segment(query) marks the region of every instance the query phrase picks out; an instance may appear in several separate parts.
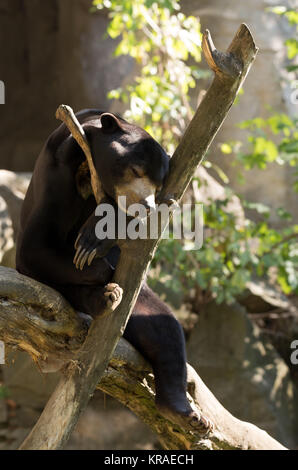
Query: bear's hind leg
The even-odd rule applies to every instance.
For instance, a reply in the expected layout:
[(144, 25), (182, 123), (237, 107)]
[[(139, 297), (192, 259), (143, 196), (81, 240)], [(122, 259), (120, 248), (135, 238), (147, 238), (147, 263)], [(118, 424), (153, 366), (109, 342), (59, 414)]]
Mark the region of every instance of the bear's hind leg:
[(205, 433), (209, 431), (211, 426), (208, 420), (199, 415), (190, 405), (186, 393), (187, 386), (186, 377), (186, 359), (184, 335), (181, 326), (170, 310), (145, 284), (139, 296), (133, 313), (128, 322), (124, 336), (151, 364), (155, 376), (156, 404), (161, 414), (175, 423), (182, 426)]

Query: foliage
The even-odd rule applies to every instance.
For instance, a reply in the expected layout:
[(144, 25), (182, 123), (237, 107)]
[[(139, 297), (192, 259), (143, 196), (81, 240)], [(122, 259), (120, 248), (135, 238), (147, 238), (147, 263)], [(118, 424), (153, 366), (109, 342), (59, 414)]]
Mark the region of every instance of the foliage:
[(189, 65), (188, 60), (193, 59), (196, 64), (201, 60), (201, 40), (200, 23), (192, 16), (185, 16), (180, 10), (179, 3), (166, 0), (156, 2), (151, 0), (126, 0), (122, 2), (115, 0), (94, 0), (93, 5), (100, 9), (108, 6), (110, 22), (106, 33), (113, 39), (122, 37), (114, 52), (115, 56), (127, 54), (134, 58), (138, 66), (138, 71), (133, 83), (109, 92), (109, 98), (118, 99), (126, 103), (128, 108), (124, 117), (137, 123), (144, 128), (166, 148), (169, 153), (173, 152), (177, 143), (193, 113), (188, 98), (189, 89), (195, 87), (195, 79), (199, 78), (203, 73), (196, 65)]
[[(138, 68), (134, 81), (126, 86), (109, 92), (109, 98), (122, 100), (127, 106), (125, 117), (134, 121), (143, 127), (166, 148), (168, 152), (172, 153), (193, 114), (189, 99), (189, 92), (196, 84), (195, 80), (206, 76), (198, 66), (201, 56), (200, 43), (201, 37), (199, 20), (191, 16), (187, 17), (181, 13), (178, 1), (130, 0), (93, 0), (93, 6), (98, 9), (107, 8), (110, 20), (107, 33), (113, 39), (119, 38), (114, 55), (127, 54), (135, 58)], [(298, 290), (298, 247), (296, 242), (298, 237), (298, 225), (288, 226), (282, 229), (273, 229), (270, 223), (270, 209), (263, 204), (241, 201), (245, 210), (258, 212), (259, 223), (246, 216), (240, 225), (229, 207), (236, 195), (227, 186), (225, 199), (221, 201), (212, 201), (204, 207), (204, 244), (199, 251), (189, 251), (188, 245), (180, 240), (171, 239), (162, 241), (156, 254), (149, 280), (152, 286), (161, 280), (166, 287), (182, 292), (186, 301), (199, 294), (201, 301), (214, 297), (218, 303), (231, 302), (244, 290), (247, 283), (254, 275), (274, 279), (286, 294)], [(235, 161), (244, 171), (255, 167), (263, 171), (272, 163), (294, 167), (297, 163), (297, 121), (282, 113), (274, 113), (268, 118), (257, 118), (241, 123), (240, 127), (249, 132), (248, 141), (250, 152), (242, 153), (242, 142), (225, 142), (221, 147), (223, 154), (235, 154)], [(284, 16), (293, 24), (297, 24), (298, 18), (297, 12), (277, 6), (273, 12)], [(297, 52), (297, 41), (290, 39), (286, 43), (289, 59), (293, 59)], [(289, 213), (280, 207), (277, 211), (278, 217), (288, 225), (292, 219)], [(228, 183), (228, 179), (221, 169), (207, 161), (204, 165), (214, 167), (224, 184)], [(290, 64), (287, 70), (295, 71), (295, 65)], [(298, 182), (294, 180), (294, 189), (298, 191)]]
[(8, 391), (7, 388), (3, 385), (0, 384), (0, 399), (4, 399), (8, 397), (9, 393), (8, 395)]
[[(261, 216), (262, 220), (258, 223), (246, 217), (243, 226), (237, 226), (237, 220), (235, 214), (229, 210), (228, 206), (231, 202), (234, 193), (228, 190), (226, 199), (211, 202), (204, 206), (204, 242), (202, 248), (196, 251), (188, 251), (186, 244), (178, 240), (162, 241), (152, 266), (160, 266), (158, 273), (158, 280), (163, 282), (165, 286), (171, 289), (181, 291), (185, 298), (191, 300), (189, 293), (200, 287), (200, 295), (201, 301), (210, 300), (210, 292), (218, 303), (224, 302), (231, 303), (244, 290), (247, 283), (253, 276), (270, 277), (278, 282), (283, 291), (287, 294), (298, 289), (298, 245), (292, 242), (298, 239), (298, 225), (280, 230), (274, 229), (269, 225), (270, 208), (262, 204), (243, 202), (244, 206), (248, 209), (257, 211)], [(279, 209), (276, 214), (282, 219), (288, 219), (292, 217), (285, 211)], [(150, 280), (153, 288), (157, 283), (153, 270), (153, 275)]]
[[(268, 8), (268, 10), (276, 14), (283, 16), (288, 20), (291, 25), (296, 26), (296, 34), (298, 31), (298, 12), (292, 8), (288, 8), (285, 6), (282, 5)], [(298, 41), (296, 37), (288, 39), (285, 43), (287, 50), (289, 59), (293, 59), (298, 56)], [(297, 64), (293, 66), (290, 66), (289, 71), (295, 70), (298, 68)]]
[[(279, 165), (289, 165), (292, 169), (293, 183), (293, 189), (298, 193), (298, 172), (297, 168), (298, 160), (298, 118), (291, 118), (287, 115), (283, 113), (274, 113), (267, 119), (259, 117), (239, 123), (239, 128), (250, 131), (247, 138), (249, 151), (244, 153), (241, 150), (243, 146), (241, 141), (234, 141), (223, 143), (221, 149), (223, 153), (234, 153), (236, 159), (234, 164), (238, 163), (246, 170), (250, 170), (253, 168), (265, 169), (273, 162)], [(239, 173), (239, 179), (244, 180), (244, 173)]]

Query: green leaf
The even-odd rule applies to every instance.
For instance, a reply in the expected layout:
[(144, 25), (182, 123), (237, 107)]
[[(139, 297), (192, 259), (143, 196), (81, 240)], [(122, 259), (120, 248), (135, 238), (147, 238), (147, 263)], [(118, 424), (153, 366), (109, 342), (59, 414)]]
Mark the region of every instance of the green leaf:
[(232, 153), (232, 149), (230, 145), (226, 143), (225, 143), (221, 145), (221, 149), (222, 153), (227, 154), (228, 154)]
[(287, 211), (283, 208), (278, 208), (276, 211), (277, 215), (281, 218), (287, 220), (292, 220), (292, 215)]
[(279, 146), (279, 151), (289, 153), (293, 153), (298, 154), (298, 138), (296, 141), (296, 139), (294, 140), (284, 140)]
[(287, 47), (288, 53), (288, 58), (291, 59), (295, 58), (298, 54), (298, 40), (294, 38), (291, 38), (287, 40), (286, 39), (285, 43)]

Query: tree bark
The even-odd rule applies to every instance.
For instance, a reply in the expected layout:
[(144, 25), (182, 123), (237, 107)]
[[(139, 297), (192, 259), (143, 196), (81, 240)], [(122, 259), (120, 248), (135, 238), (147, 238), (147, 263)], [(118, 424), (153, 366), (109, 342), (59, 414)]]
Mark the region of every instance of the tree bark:
[[(49, 400), (37, 423), (22, 445), (20, 449), (60, 449), (65, 445), (82, 411), (86, 407), (90, 397), (105, 372), (116, 345), (122, 335), (159, 241), (160, 240), (124, 240), (121, 244), (121, 253), (113, 281), (123, 287), (124, 295), (121, 303), (113, 313), (107, 308), (91, 325), (87, 338), (80, 349), (64, 368), (64, 372), (56, 389)], [(190, 181), (196, 167), (202, 160), (212, 140), (223, 122), (254, 59), (257, 51), (250, 33), (246, 25), (241, 25), (226, 53), (219, 52), (215, 49), (208, 31), (203, 36), (203, 50), (208, 63), (215, 73), (214, 79), (171, 160), (169, 175), (161, 194), (161, 200), (180, 200)], [(133, 272), (133, 276), (126, 275)]]

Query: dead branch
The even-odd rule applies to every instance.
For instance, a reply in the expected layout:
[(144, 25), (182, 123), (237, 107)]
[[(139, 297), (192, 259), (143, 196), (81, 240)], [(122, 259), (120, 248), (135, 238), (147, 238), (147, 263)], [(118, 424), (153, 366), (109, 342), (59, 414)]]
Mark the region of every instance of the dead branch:
[(96, 202), (99, 204), (102, 197), (102, 191), (100, 181), (97, 175), (96, 170), (94, 165), (90, 148), (85, 132), (83, 128), (76, 117), (73, 111), (69, 106), (65, 105), (60, 105), (56, 112), (56, 118), (64, 122), (69, 129), (72, 135), (82, 149), (86, 157), (87, 162), (89, 167), (91, 179), (91, 185)]

